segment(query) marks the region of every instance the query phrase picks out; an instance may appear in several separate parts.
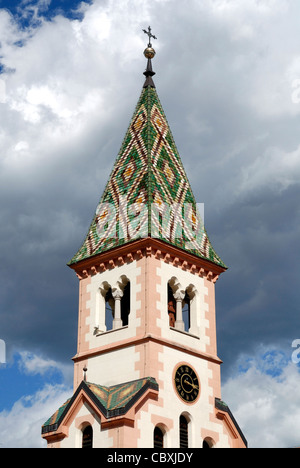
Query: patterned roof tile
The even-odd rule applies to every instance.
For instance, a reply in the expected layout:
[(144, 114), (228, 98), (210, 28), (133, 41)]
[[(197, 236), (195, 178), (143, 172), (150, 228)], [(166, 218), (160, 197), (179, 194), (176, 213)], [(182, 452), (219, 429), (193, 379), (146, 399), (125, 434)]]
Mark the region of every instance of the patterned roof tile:
[(226, 267), (213, 249), (198, 211), (196, 202), (155, 87), (148, 86), (143, 89), (120, 150), (84, 242), (69, 264), (73, 264), (131, 241), (147, 237), (153, 237), (169, 243), (223, 267)]
[(145, 378), (109, 387), (83, 381), (73, 396), (73, 397), (68, 400), (46, 421), (42, 427), (42, 433), (52, 432), (56, 431), (81, 390), (85, 391), (92, 399), (98, 407), (101, 412), (107, 419), (121, 414), (125, 414), (147, 389), (151, 388), (158, 391), (158, 385), (155, 379), (151, 377)]

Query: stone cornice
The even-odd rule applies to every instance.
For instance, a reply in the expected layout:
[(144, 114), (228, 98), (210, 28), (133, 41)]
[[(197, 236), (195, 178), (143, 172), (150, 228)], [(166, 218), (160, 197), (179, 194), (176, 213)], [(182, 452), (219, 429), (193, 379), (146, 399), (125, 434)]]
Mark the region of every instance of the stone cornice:
[(119, 247), (115, 248), (103, 253), (93, 256), (74, 264), (68, 266), (74, 270), (80, 279), (106, 271), (122, 265), (127, 264), (145, 257), (154, 257), (198, 276), (205, 277), (210, 281), (215, 283), (218, 279), (220, 274), (227, 270), (223, 267), (180, 249), (158, 239), (149, 237), (147, 238), (131, 242)]

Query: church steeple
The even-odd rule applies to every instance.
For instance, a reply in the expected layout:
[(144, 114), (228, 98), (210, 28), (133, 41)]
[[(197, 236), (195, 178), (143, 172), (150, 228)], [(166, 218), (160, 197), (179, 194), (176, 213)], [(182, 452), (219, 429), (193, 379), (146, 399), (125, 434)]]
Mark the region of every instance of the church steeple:
[(211, 246), (198, 211), (195, 200), (153, 81), (152, 60), (155, 54), (151, 41), (153, 37), (150, 26), (148, 30), (149, 42), (144, 54), (147, 59), (146, 80), (118, 156), (83, 244), (70, 263), (79, 280), (78, 337), (77, 352), (74, 358), (74, 394), (42, 426), (42, 435), (49, 447), (154, 448), (246, 447), (247, 443), (228, 407), (221, 399), (220, 359), (217, 353), (215, 298), (215, 283), (226, 268)]
[(83, 244), (70, 263), (70, 266), (111, 249), (142, 238), (151, 237), (173, 245), (224, 268), (227, 268), (214, 250), (208, 237), (198, 210), (196, 201), (182, 163), (170, 128), (153, 81), (154, 72), (152, 68), (152, 60), (156, 54), (151, 43), (151, 38), (156, 38), (149, 27), (145, 32), (149, 37), (149, 42), (144, 54), (147, 59), (147, 67), (144, 73), (146, 79), (140, 97), (109, 179), (96, 211), (95, 215)]

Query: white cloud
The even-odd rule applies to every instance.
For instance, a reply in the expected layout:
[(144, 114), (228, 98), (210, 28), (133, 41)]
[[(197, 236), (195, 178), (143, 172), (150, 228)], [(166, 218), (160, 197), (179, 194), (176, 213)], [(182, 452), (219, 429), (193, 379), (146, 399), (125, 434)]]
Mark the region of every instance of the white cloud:
[(16, 402), (10, 411), (4, 411), (0, 412), (0, 430), (1, 436), (0, 447), (5, 448), (42, 448), (46, 446), (45, 442), (41, 439), (41, 427), (47, 420), (66, 400), (72, 396), (71, 389), (63, 385), (46, 385), (40, 390), (33, 395), (25, 396)]
[(6, 85), (4, 80), (2, 79), (0, 79), (0, 104), (3, 103), (1, 104), (5, 103), (6, 99)]
[[(29, 394), (25, 394), (13, 404), (11, 408), (0, 412), (0, 430), (1, 436), (0, 447), (5, 448), (36, 448), (45, 447), (46, 443), (41, 439), (41, 427), (48, 419), (73, 393), (72, 383), (73, 377), (73, 365), (63, 364), (24, 350), (14, 353), (13, 362), (8, 362), (7, 365), (11, 380), (21, 381), (23, 375), (29, 376), (31, 381), (27, 380), (27, 384), (35, 385), (37, 375), (42, 377), (44, 384), (39, 384), (38, 390)], [(60, 379), (64, 383), (54, 383), (53, 375), (58, 373), (61, 375)], [(3, 375), (5, 375), (6, 369), (2, 368)]]
[[(49, 167), (55, 171), (62, 161), (92, 151), (87, 147), (88, 139), (97, 139), (100, 148), (117, 137), (111, 130), (118, 128), (120, 144), (127, 123), (128, 113), (135, 101), (129, 98), (131, 92), (139, 93), (133, 78), (144, 66), (142, 52), (145, 42), (141, 29), (151, 21), (158, 24), (159, 35), (157, 60), (168, 60), (167, 66), (173, 66), (172, 77), (180, 78), (187, 65), (186, 60), (200, 51), (200, 77), (198, 67), (192, 73), (196, 78), (190, 90), (200, 105), (185, 111), (189, 129), (196, 142), (204, 137), (213, 139), (216, 128), (202, 112), (201, 94), (198, 99), (196, 93), (207, 87), (211, 90), (216, 87), (216, 97), (230, 97), (232, 81), (235, 102), (267, 118), (286, 114), (300, 113), (300, 106), (292, 102), (293, 89), (292, 85), (297, 77), (298, 63), (293, 42), (294, 22), (290, 23), (294, 3), (277, 0), (259, 2), (211, 1), (206, 3), (190, 2), (188, 11), (184, 4), (177, 5), (174, 18), (173, 2), (156, 1), (152, 5), (144, 0), (128, 1), (117, 2), (96, 2), (81, 7), (85, 14), (83, 21), (74, 21), (58, 16), (51, 22), (41, 21), (40, 27), (30, 31), (19, 30), (6, 11), (0, 10), (0, 18), (3, 24), (1, 40), (2, 48), (2, 61), (7, 69), (15, 72), (6, 76), (6, 99), (0, 110), (5, 122), (1, 144), (2, 150), (2, 177), (6, 181), (26, 167), (26, 174), (34, 180), (37, 176), (36, 169), (38, 164), (39, 176), (44, 176)], [(174, 21), (183, 15), (178, 44), (185, 52), (178, 61), (171, 52), (177, 33)], [(232, 138), (240, 152), (253, 138), (252, 131), (245, 140), (235, 133)], [(237, 155), (235, 159), (236, 172), (241, 165), (247, 171), (247, 161), (241, 161)], [(16, 141), (26, 141), (26, 151), (16, 151)], [(98, 151), (98, 162), (108, 165), (106, 154)], [(173, 11), (173, 21), (165, 26), (165, 36), (162, 18), (168, 17)], [(278, 22), (285, 33), (284, 44), (278, 36)], [(183, 35), (187, 30), (196, 32), (193, 41)], [(222, 81), (215, 82), (222, 69)], [(116, 155), (119, 148), (116, 143), (113, 147)], [(164, 76), (160, 72), (160, 79), (164, 85)], [(123, 114), (125, 119), (117, 120)], [(22, 41), (23, 47), (16, 45)], [(177, 95), (179, 106), (181, 97)], [(224, 148), (225, 155), (229, 148)], [(198, 20), (202, 22), (199, 29)], [(285, 46), (287, 40), (290, 47)]]
[[(123, 2), (117, 5), (109, 3), (107, 7), (99, 1), (87, 8), (83, 22), (74, 21), (58, 16), (51, 22), (42, 21), (40, 27), (27, 31), (19, 30), (6, 11), (0, 10), (4, 34), (0, 37), (2, 62), (8, 72), (1, 82), (1, 95), (3, 104), (0, 109), (4, 124), (0, 164), (2, 177), (6, 181), (24, 169), (25, 163), (27, 176), (35, 179), (37, 163), (41, 175), (48, 165), (55, 170), (62, 160), (73, 154), (73, 144), (77, 142), (77, 151), (84, 155), (87, 151), (85, 138), (92, 131), (92, 138), (106, 133), (106, 124), (112, 123), (112, 118), (116, 122), (118, 117), (112, 114), (118, 106), (121, 112), (128, 97), (112, 95), (112, 87), (118, 80), (122, 81), (121, 74), (125, 77), (128, 72), (121, 69), (130, 58), (137, 60), (136, 46), (137, 28), (133, 28), (134, 34), (125, 31), (126, 23), (116, 21), (122, 16), (132, 22), (137, 22), (142, 16), (142, 10), (136, 17), (132, 16), (132, 5), (128, 3), (128, 12)], [(27, 155), (21, 159), (20, 154), (16, 154), (15, 141), (23, 141), (26, 134)], [(44, 168), (39, 167), (43, 159)], [(144, 62), (141, 58), (140, 63), (144, 67)], [(5, 84), (5, 103), (4, 100), (4, 82)], [(140, 37), (140, 48), (143, 43)]]
[(255, 355), (241, 356), (236, 367), (243, 368), (227, 380), (222, 389), (222, 397), (229, 406), (234, 416), (248, 441), (249, 448), (291, 448), (300, 446), (300, 397), (299, 393), (300, 379), (299, 368), (291, 361), (291, 357), (274, 347), (270, 347), (269, 353), (266, 346), (262, 348)]
[[(81, 242), (90, 220), (82, 221), (88, 209), (92, 214), (118, 151), (143, 82), (145, 38), (141, 30), (150, 24), (159, 40), (155, 44), (157, 55), (154, 62), (157, 88), (179, 148), (183, 149), (182, 158), (199, 201), (214, 204), (221, 211), (224, 204), (233, 205), (237, 197), (271, 186), (282, 190), (300, 181), (299, 112), (299, 91), (300, 67), (298, 40), (299, 2), (292, 0), (212, 0), (206, 1), (144, 0), (94, 1), (92, 5), (82, 5), (83, 21), (74, 21), (58, 16), (50, 22), (41, 20), (38, 28), (20, 29), (6, 10), (0, 10), (1, 63), (7, 72), (0, 78), (0, 186), (2, 234), (0, 239), (2, 252), (14, 252), (6, 262), (14, 271), (13, 258), (26, 267), (26, 260), (40, 258), (74, 241)], [(296, 366), (287, 365), (280, 382), (261, 368), (256, 370), (257, 358), (245, 373), (233, 377), (225, 384), (224, 395), (252, 445), (292, 444), (296, 442), (288, 425), (293, 411), (298, 418), (298, 397), (287, 399), (286, 394), (294, 395), (294, 385), (300, 385)], [(45, 408), (46, 419), (51, 413), (47, 406), (53, 396), (59, 400), (65, 389), (58, 387), (46, 387), (40, 393), (18, 401), (10, 413), (0, 413), (0, 423), (10, 444), (17, 422), (25, 435), (30, 429), (25, 420), (33, 422), (40, 408)], [(226, 239), (220, 227), (221, 244), (237, 256), (244, 270), (254, 268), (249, 263), (249, 243), (246, 237), (230, 247), (229, 243), (238, 235), (233, 232)], [(45, 375), (46, 370), (58, 368), (54, 361), (22, 353), (22, 367), (27, 373)], [(263, 288), (249, 301), (243, 300), (245, 315), (255, 309), (256, 301), (266, 303), (267, 293)], [(270, 245), (279, 246), (290, 244), (274, 243), (274, 232), (264, 238), (256, 228), (257, 245), (262, 238)], [(262, 276), (267, 267), (256, 262), (255, 266)], [(11, 312), (12, 321), (19, 316), (20, 306)], [(15, 290), (15, 279), (9, 275), (5, 279)], [(274, 427), (275, 410), (283, 421)], [(57, 316), (49, 312), (50, 319), (55, 327)], [(26, 440), (16, 435), (19, 444), (26, 444)], [(261, 319), (255, 314), (253, 321)]]
[(51, 371), (58, 371), (61, 373), (65, 380), (70, 381), (71, 374), (73, 370), (73, 366), (67, 364), (62, 364), (50, 359), (44, 358), (33, 353), (28, 351), (21, 351), (17, 354), (19, 355), (18, 364), (20, 370), (26, 374), (35, 375), (39, 374), (44, 375), (47, 373), (51, 373)]

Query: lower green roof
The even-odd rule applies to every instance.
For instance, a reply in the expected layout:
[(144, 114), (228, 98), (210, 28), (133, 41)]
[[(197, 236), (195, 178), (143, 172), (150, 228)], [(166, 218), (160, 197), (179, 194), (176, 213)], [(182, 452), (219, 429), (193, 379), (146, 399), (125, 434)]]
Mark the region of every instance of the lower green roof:
[(42, 433), (47, 433), (57, 431), (60, 424), (68, 412), (74, 401), (81, 390), (87, 393), (102, 413), (107, 419), (117, 416), (125, 414), (149, 387), (150, 388), (158, 391), (158, 385), (155, 379), (151, 377), (145, 378), (109, 387), (83, 381), (78, 388), (73, 397), (69, 399), (46, 421), (42, 427)]

